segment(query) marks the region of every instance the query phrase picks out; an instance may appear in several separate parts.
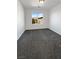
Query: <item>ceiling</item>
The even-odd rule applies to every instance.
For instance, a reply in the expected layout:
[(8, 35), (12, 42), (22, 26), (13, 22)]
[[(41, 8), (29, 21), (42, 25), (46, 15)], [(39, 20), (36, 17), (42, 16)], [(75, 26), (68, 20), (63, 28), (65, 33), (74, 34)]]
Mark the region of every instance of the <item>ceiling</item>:
[(25, 8), (41, 8), (50, 9), (50, 8), (55, 6), (56, 5), (61, 3), (61, 0), (45, 0), (44, 4), (39, 3), (39, 0), (20, 0), (22, 4), (23, 4)]

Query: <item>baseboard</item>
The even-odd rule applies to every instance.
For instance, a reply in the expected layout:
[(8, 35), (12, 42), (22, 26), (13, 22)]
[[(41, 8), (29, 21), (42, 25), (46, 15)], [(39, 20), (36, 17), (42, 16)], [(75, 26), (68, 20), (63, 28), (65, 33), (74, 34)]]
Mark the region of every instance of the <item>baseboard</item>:
[(47, 28), (41, 28), (39, 29), (25, 29), (28, 30), (38, 30), (45, 29), (49, 29)]
[(61, 36), (62, 35), (57, 32), (49, 28), (48, 29), (50, 30)]
[(23, 34), (26, 30), (25, 29), (17, 39), (18, 41), (19, 39)]

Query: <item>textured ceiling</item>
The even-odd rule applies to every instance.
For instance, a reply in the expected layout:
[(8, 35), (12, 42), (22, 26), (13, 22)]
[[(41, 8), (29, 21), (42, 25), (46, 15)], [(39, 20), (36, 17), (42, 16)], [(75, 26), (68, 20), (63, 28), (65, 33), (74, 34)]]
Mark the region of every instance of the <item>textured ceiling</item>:
[(20, 0), (22, 4), (23, 4), (25, 8), (40, 8), (51, 9), (49, 8), (53, 7), (58, 4), (61, 3), (61, 0), (45, 0), (44, 4), (40, 4), (39, 1), (40, 0)]

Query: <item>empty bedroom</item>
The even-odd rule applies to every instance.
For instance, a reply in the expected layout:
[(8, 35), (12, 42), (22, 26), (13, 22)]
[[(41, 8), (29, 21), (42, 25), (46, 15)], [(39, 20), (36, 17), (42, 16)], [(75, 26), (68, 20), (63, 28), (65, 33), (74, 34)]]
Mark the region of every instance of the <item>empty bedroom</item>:
[(61, 59), (61, 0), (17, 0), (17, 59)]

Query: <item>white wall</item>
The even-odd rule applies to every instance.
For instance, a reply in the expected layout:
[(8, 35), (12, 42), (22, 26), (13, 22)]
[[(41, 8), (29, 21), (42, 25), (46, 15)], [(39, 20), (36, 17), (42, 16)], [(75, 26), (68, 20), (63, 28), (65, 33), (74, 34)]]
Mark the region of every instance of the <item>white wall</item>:
[(25, 30), (25, 24), (24, 21), (25, 23), (24, 18), (24, 10), (22, 5), (20, 1), (18, 0), (17, 3), (17, 39), (19, 39), (19, 38)]
[[(48, 17), (48, 11), (47, 10), (37, 9), (28, 9), (26, 10), (25, 8), (26, 16), (26, 30), (35, 29), (39, 29), (48, 28), (48, 22), (49, 24)], [(38, 12), (43, 13), (45, 18), (44, 17), (43, 24), (32, 24), (32, 12)]]
[(56, 6), (50, 10), (49, 17), (49, 21), (50, 19), (49, 24), (49, 28), (59, 34), (61, 34), (61, 5), (60, 4)]

